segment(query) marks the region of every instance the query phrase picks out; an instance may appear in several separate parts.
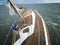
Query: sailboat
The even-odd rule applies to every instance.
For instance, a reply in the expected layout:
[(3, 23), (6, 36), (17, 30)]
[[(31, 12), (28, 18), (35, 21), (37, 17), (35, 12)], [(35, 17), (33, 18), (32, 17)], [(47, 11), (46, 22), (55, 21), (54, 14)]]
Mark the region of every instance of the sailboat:
[[(14, 32), (12, 40), (12, 45), (51, 45), (50, 38), (49, 34), (48, 29), (44, 20), (40, 13), (36, 10), (34, 9), (30, 9), (26, 11), (22, 14), (21, 13), (18, 9), (14, 4), (12, 0), (8, 0), (8, 1), (14, 10), (19, 16), (20, 17), (17, 25), (16, 24), (14, 29), (13, 30), (13, 34)], [(14, 27), (14, 26), (13, 25), (13, 27)]]

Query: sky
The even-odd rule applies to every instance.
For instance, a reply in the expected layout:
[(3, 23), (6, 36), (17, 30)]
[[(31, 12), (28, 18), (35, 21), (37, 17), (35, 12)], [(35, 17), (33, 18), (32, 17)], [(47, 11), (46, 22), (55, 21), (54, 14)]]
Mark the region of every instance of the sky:
[(60, 1), (60, 0), (13, 0), (16, 2), (21, 4), (22, 3), (28, 4), (27, 3), (29, 4), (34, 3), (59, 3)]
[[(21, 4), (31, 4), (34, 3), (32, 4), (37, 3), (60, 3), (60, 0), (12, 0), (16, 3)], [(0, 5), (7, 3), (7, 0), (0, 0)]]

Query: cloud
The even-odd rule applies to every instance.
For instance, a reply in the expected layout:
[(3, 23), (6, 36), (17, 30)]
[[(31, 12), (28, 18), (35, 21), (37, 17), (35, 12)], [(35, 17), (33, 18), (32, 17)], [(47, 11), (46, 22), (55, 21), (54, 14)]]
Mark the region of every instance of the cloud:
[(52, 0), (49, 2), (60, 2), (60, 0)]
[(44, 4), (45, 3), (49, 3), (51, 1), (49, 0), (45, 0)]
[(17, 3), (22, 4), (27, 4), (38, 3), (59, 3), (60, 1), (60, 0), (13, 0)]
[(60, 0), (45, 0), (45, 3), (59, 3), (60, 1)]
[[(19, 4), (27, 4), (38, 3), (60, 3), (60, 0), (12, 0), (15, 2)], [(0, 5), (3, 4), (7, 3), (7, 0), (0, 0)]]
[(0, 0), (0, 5), (6, 4), (7, 0)]
[(23, 3), (21, 4), (26, 4), (37, 3), (41, 3), (45, 1), (46, 0), (13, 0), (16, 2), (20, 4)]

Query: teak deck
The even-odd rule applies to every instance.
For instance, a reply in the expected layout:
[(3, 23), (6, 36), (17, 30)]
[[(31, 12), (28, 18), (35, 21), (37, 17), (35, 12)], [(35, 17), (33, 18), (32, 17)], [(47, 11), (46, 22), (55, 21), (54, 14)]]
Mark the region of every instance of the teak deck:
[[(45, 36), (44, 27), (41, 19), (35, 10), (34, 12), (36, 16), (36, 20), (35, 18), (36, 22), (35, 20), (35, 26), (34, 33), (25, 40), (22, 44), (23, 45), (47, 45), (46, 42)], [(32, 16), (31, 15), (29, 16), (25, 18), (24, 18), (27, 24), (30, 25), (32, 20)], [(45, 24), (48, 37), (48, 45), (51, 45), (50, 40), (49, 34), (46, 24)], [(19, 21), (19, 27), (22, 28), (24, 28), (22, 26), (23, 22), (24, 21)], [(23, 31), (26, 32), (28, 31)], [(26, 15), (26, 14), (25, 13), (25, 15)], [(28, 30), (28, 29), (27, 28), (27, 30)]]

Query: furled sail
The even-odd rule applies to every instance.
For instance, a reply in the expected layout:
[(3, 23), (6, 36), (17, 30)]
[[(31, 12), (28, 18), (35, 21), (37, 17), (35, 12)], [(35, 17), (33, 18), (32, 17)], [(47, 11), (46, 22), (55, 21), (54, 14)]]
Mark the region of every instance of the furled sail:
[(9, 1), (6, 5), (9, 9), (9, 15), (11, 15), (11, 16), (16, 14), (16, 13), (10, 3)]
[(8, 1), (6, 5), (9, 9), (9, 14), (11, 15), (15, 15), (17, 13), (20, 17), (22, 12), (21, 10), (20, 10), (12, 0), (8, 0)]

